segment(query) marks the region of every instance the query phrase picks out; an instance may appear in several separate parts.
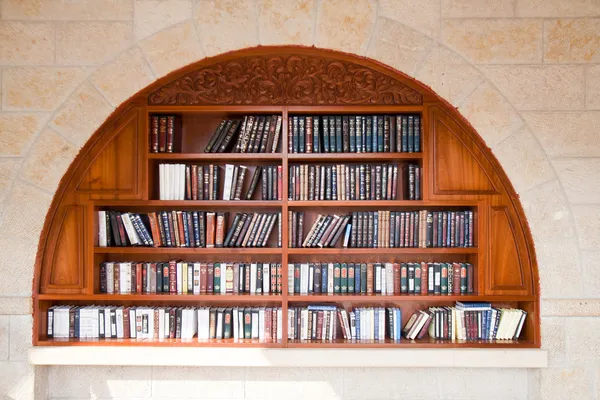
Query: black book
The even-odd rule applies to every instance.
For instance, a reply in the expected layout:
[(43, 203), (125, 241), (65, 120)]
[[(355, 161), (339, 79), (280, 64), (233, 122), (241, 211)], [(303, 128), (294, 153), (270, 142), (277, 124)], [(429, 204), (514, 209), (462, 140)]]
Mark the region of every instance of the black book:
[(390, 145), (389, 150), (391, 152), (396, 152), (397, 150), (396, 137), (397, 139), (396, 130), (396, 116), (394, 115), (390, 115), (392, 116), (389, 116), (390, 121), (389, 125), (390, 129), (389, 134)]
[(355, 116), (355, 126), (356, 148), (356, 152), (360, 153), (365, 152), (365, 147), (363, 146), (362, 127), (362, 118), (359, 116)]
[(292, 125), (293, 145), (293, 153), (299, 153), (299, 117), (297, 116), (293, 116), (292, 119)]
[(265, 119), (265, 123), (263, 131), (260, 140), (257, 139), (258, 145), (258, 147), (257, 152), (262, 153), (266, 153), (267, 143), (269, 139), (269, 134), (271, 131), (271, 124), (274, 124), (274, 122), (270, 116), (266, 116)]
[(408, 117), (404, 115), (402, 116), (401, 117), (401, 144), (402, 142), (401, 151), (404, 152), (408, 152)]
[(233, 234), (227, 246), (228, 247), (233, 247), (235, 246), (243, 228), (245, 226), (246, 220), (253, 214), (242, 213), (236, 225), (231, 225), (231, 230), (233, 230)]
[(230, 123), (228, 127), (226, 126), (227, 129), (223, 129), (223, 131), (220, 138), (211, 150), (212, 153), (222, 153), (226, 151), (228, 146), (229, 145), (239, 126), (240, 122), (239, 120), (231, 120), (231, 125)]
[(366, 135), (365, 133), (366, 141), (366, 152), (377, 152), (377, 145), (378, 127), (377, 122), (378, 116), (366, 117)]
[(110, 232), (111, 232), (115, 242), (116, 246), (124, 246), (121, 241), (120, 238), (119, 230), (116, 216), (116, 212), (112, 211), (108, 211), (107, 214), (109, 215), (111, 228)]
[(246, 200), (251, 200), (256, 189), (259, 180), (261, 176), (263, 167), (259, 166), (257, 166), (254, 172), (252, 179), (245, 196)]
[(336, 116), (335, 119), (335, 124), (336, 146), (336, 150), (339, 154), (343, 152), (345, 147), (344, 146), (342, 128), (342, 117), (340, 116)]
[(306, 152), (306, 148), (305, 144), (306, 140), (305, 117), (304, 116), (300, 116), (299, 118), (298, 116), (298, 147), (299, 153), (304, 153)]
[(330, 145), (329, 149), (331, 153), (335, 153), (337, 151), (336, 134), (336, 127), (335, 118), (334, 116), (330, 116), (328, 117), (329, 121), (329, 145)]
[(409, 114), (408, 118), (407, 137), (407, 145), (408, 143), (407, 151), (410, 152), (414, 152), (414, 116)]
[(414, 121), (414, 142), (413, 146), (415, 152), (419, 152), (421, 151), (420, 146), (421, 137), (420, 116), (415, 116)]
[(240, 247), (249, 228), (250, 224), (253, 219), (254, 215), (250, 213), (251, 214), (248, 214), (246, 219), (242, 227), (239, 235), (235, 242), (234, 247)]
[(355, 119), (353, 115), (346, 119), (348, 119), (348, 124), (349, 146), (349, 152), (353, 152), (352, 153), (356, 152), (356, 136)]
[(238, 224), (242, 216), (241, 214), (237, 213), (235, 216), (230, 228), (223, 243), (223, 247), (228, 247), (231, 240), (234, 234)]
[(320, 117), (318, 116), (314, 116), (313, 119), (312, 127), (313, 133), (312, 131), (313, 137), (313, 152), (316, 153), (322, 153), (321, 146), (320, 124)]
[(205, 153), (209, 153), (212, 149), (220, 137), (225, 128), (226, 124), (228, 126), (231, 122), (231, 121), (224, 119), (223, 119), (213, 134), (204, 150)]

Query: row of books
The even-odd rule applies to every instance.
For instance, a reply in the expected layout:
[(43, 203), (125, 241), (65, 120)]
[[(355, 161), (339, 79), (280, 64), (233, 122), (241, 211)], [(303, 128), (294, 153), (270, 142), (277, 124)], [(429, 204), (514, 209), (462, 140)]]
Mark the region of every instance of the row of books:
[(405, 212), (385, 211), (376, 211), (354, 212), (350, 214), (318, 214), (308, 233), (304, 237), (304, 212), (288, 211), (288, 247), (335, 247), (344, 232), (342, 248), (391, 248), (411, 247), (416, 248), (439, 247), (474, 247), (474, 215), (472, 211), (432, 211), (422, 210)]
[(294, 116), (288, 119), (288, 153), (344, 153), (421, 152), (421, 115), (330, 115), (328, 116)]
[[(217, 165), (159, 164), (159, 200), (219, 200), (220, 186), (220, 169)], [(257, 166), (246, 188), (245, 179), (248, 172), (248, 167), (243, 165), (226, 164), (222, 196), (222, 200), (251, 200), (258, 186), (259, 181), (262, 181), (262, 200), (281, 200), (282, 190), (282, 166)]]
[(282, 340), (282, 309), (277, 307), (198, 307), (133, 307), (111, 306), (51, 306), (47, 312), (47, 334), (48, 338), (117, 339), (158, 340), (167, 339), (192, 339), (196, 337), (200, 340), (219, 339), (253, 339), (263, 342)]
[(336, 263), (288, 263), (288, 294), (295, 294), (371, 294), (394, 295), (406, 294), (429, 295), (465, 295), (474, 293), (474, 269), (471, 263), (445, 263), (431, 262), (409, 263), (378, 263)]
[(196, 211), (174, 211), (151, 212), (147, 214), (140, 214), (111, 211), (98, 211), (98, 243), (99, 247), (122, 246), (185, 247), (265, 247), (270, 237), (276, 222), (279, 221), (279, 234), (281, 229), (280, 213), (252, 213), (236, 214), (232, 226), (225, 236), (228, 213)]
[(150, 151), (153, 153), (174, 153), (174, 145), (176, 132), (176, 124), (178, 121), (176, 115), (152, 115), (150, 122)]
[(277, 263), (210, 262), (184, 261), (154, 262), (101, 262), (99, 270), (100, 293), (117, 294), (154, 294), (158, 293), (173, 294), (191, 294), (195, 295), (210, 294), (280, 294), (282, 290), (282, 277), (281, 264)]
[(274, 115), (268, 116), (260, 115), (258, 116), (244, 116), (243, 119), (223, 119), (213, 134), (204, 150), (205, 153), (223, 153), (227, 152), (242, 153), (276, 153), (278, 149), (278, 145), (281, 133), (282, 116)]
[[(289, 167), (289, 176), (288, 199), (302, 201), (323, 200), (398, 200), (398, 164), (358, 164), (354, 165), (340, 164), (334, 165), (293, 165)], [(404, 167), (402, 183), (405, 188), (405, 199), (412, 200), (420, 200), (420, 169), (418, 165), (411, 164)]]
[(404, 336), (410, 339), (423, 337), (427, 332), (430, 338), (438, 339), (461, 340), (515, 340), (519, 338), (527, 313), (521, 309), (493, 308), (490, 303), (457, 302), (455, 307), (432, 307), (427, 310), (418, 310), (412, 315), (403, 329)]

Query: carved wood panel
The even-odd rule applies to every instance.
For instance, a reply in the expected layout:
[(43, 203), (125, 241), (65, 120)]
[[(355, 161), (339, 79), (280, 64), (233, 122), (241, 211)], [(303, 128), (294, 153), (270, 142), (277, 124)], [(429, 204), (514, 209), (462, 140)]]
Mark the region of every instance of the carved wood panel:
[(90, 153), (92, 160), (77, 186), (78, 193), (87, 195), (91, 199), (139, 198), (139, 161), (141, 148), (140, 143), (140, 128), (138, 122), (139, 110), (135, 107), (109, 128), (105, 134), (106, 140), (98, 141)]
[(463, 195), (486, 194), (497, 194), (500, 186), (500, 180), (492, 173), (493, 169), (480, 148), (472, 140), (466, 130), (447, 114), (438, 107), (431, 107), (429, 124), (432, 137), (430, 142), (433, 146), (432, 159), (433, 186), (432, 191), (434, 195)]
[(514, 220), (514, 213), (506, 206), (491, 206), (489, 214), (489, 256), (488, 269), (486, 273), (488, 283), (486, 292), (490, 294), (529, 294), (530, 280), (529, 266), (524, 251), (518, 243), (523, 239), (518, 227)]
[(85, 286), (84, 274), (85, 268), (85, 248), (86, 228), (84, 207), (77, 205), (61, 207), (53, 221), (52, 232), (50, 237), (53, 242), (44, 260), (42, 267), (43, 272), (42, 293), (82, 293)]
[(249, 56), (212, 64), (194, 71), (173, 81), (154, 91), (148, 96), (148, 105), (204, 105), (208, 104), (233, 105), (413, 105), (422, 104), (422, 94), (392, 76), (380, 72), (366, 66), (340, 59), (323, 56), (287, 54)]

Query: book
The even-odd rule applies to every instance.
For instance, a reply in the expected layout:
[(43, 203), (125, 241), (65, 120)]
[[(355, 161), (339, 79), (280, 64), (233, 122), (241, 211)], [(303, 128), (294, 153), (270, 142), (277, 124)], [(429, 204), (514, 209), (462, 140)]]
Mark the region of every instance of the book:
[(178, 142), (180, 141), (181, 133), (181, 125), (179, 117), (175, 115), (150, 115), (149, 132), (149, 151), (152, 153), (172, 153), (179, 150)]

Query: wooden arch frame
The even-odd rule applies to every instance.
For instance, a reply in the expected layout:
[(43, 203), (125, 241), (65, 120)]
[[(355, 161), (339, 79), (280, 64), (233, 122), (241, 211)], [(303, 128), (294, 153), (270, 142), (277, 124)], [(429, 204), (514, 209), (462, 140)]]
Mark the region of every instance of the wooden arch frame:
[[(97, 207), (128, 203), (143, 208), (150, 201), (148, 157), (148, 114), (153, 111), (192, 112), (255, 112), (259, 110), (281, 110), (285, 114), (296, 112), (334, 113), (363, 112), (417, 112), (423, 115), (423, 200), (419, 206), (468, 206), (477, 209), (478, 247), (468, 256), (477, 262), (477, 294), (474, 298), (500, 305), (522, 308), (528, 312), (523, 341), (514, 345), (529, 347), (540, 347), (539, 280), (533, 240), (518, 196), (499, 163), (474, 129), (454, 108), (427, 87), (408, 76), (374, 60), (330, 50), (292, 46), (274, 47), (250, 48), (207, 58), (173, 72), (144, 88), (116, 109), (86, 143), (61, 180), (46, 218), (38, 247), (33, 284), (34, 321), (34, 345), (70, 344), (45, 340), (45, 310), (55, 304), (107, 304), (116, 300), (97, 294), (94, 237), (94, 212)], [(149, 299), (119, 300), (123, 304), (152, 304), (153, 300)], [(451, 302), (457, 299), (436, 297), (437, 301)], [(282, 161), (287, 166), (287, 152), (284, 147)], [(426, 300), (418, 299), (411, 302), (416, 306)], [(447, 253), (430, 252), (439, 258)], [(408, 298), (398, 302), (407, 304), (412, 301)], [(482, 346), (501, 346), (501, 344), (482, 344)], [(286, 248), (282, 256), (287, 261)]]

